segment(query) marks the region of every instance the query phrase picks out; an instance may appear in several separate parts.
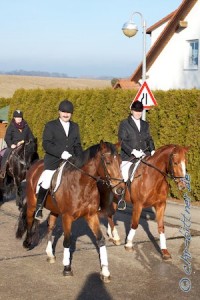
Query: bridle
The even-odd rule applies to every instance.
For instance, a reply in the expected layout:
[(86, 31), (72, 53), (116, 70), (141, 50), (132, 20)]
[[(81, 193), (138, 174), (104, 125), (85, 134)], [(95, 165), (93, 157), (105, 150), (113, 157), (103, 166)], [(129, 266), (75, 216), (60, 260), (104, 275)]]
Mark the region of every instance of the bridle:
[[(101, 153), (101, 160), (104, 171), (105, 176), (106, 180), (104, 180), (104, 182), (107, 186), (112, 188), (112, 189), (119, 185), (119, 184), (124, 182), (124, 179), (120, 178), (115, 178), (110, 176), (108, 170), (106, 166), (107, 163), (110, 163), (108, 162), (106, 162), (106, 156), (111, 155), (110, 151), (105, 153)], [(114, 185), (111, 184), (112, 180), (118, 181), (118, 183)]]
[(154, 165), (153, 165), (149, 163), (143, 159), (141, 159), (141, 162), (148, 166), (153, 168), (159, 172), (165, 177), (170, 178), (168, 179), (173, 179), (176, 183), (178, 179), (180, 179), (184, 180), (186, 178), (182, 176), (175, 176), (173, 166), (173, 158), (174, 154), (173, 152), (175, 148), (175, 146), (171, 154), (170, 155), (169, 159), (168, 170), (169, 170), (168, 173), (161, 170)]

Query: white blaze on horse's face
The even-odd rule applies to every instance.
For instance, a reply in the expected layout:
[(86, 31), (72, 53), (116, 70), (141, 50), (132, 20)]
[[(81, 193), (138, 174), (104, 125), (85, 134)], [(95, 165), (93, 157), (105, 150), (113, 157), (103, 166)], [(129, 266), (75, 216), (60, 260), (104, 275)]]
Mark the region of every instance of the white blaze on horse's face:
[(184, 178), (186, 175), (186, 167), (185, 160), (183, 161), (181, 161), (181, 164), (183, 175)]

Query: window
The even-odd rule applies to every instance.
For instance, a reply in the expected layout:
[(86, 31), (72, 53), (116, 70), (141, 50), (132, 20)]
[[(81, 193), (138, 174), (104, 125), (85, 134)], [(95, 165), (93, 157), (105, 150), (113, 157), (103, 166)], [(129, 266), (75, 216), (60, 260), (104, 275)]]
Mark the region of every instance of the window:
[(188, 40), (190, 41), (186, 41), (186, 50), (185, 59), (184, 68), (187, 69), (196, 69), (194, 70), (198, 69), (198, 65), (199, 49), (199, 40)]

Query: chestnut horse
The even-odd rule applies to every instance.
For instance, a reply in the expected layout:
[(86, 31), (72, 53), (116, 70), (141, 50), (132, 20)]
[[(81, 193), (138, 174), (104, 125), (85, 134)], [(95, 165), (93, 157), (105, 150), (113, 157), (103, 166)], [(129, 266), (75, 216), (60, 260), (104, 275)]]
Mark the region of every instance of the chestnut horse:
[[(160, 236), (160, 247), (163, 259), (170, 259), (171, 256), (166, 247), (166, 239), (164, 231), (164, 216), (166, 205), (166, 201), (168, 194), (169, 186), (167, 178), (173, 179), (180, 190), (185, 188), (185, 184), (184, 180), (186, 173), (186, 154), (189, 148), (171, 144), (160, 147), (153, 156), (142, 158), (140, 163), (134, 174), (134, 178), (127, 188), (124, 197), (124, 201), (133, 203), (131, 226), (125, 245), (125, 249), (129, 251), (133, 251), (133, 239), (140, 220), (141, 213), (143, 208), (154, 207), (155, 209), (158, 228), (158, 232)], [(113, 221), (113, 216), (117, 208), (116, 200), (109, 205), (105, 201), (106, 197), (110, 196), (107, 189), (104, 189), (103, 185), (100, 182), (101, 192), (101, 207), (104, 208), (104, 213), (108, 218), (108, 227), (107, 234), (114, 244), (120, 245), (121, 243), (118, 233)]]
[(13, 149), (12, 149), (11, 153), (10, 153), (6, 163), (6, 171), (5, 178), (1, 179), (4, 192), (4, 195), (7, 196), (12, 192), (14, 191), (16, 195), (16, 204), (21, 210), (23, 199), (23, 193), (21, 184), (22, 182), (26, 177), (26, 173), (32, 163), (36, 161), (39, 157), (37, 151), (37, 139), (33, 140), (31, 140), (23, 143), (17, 147)]
[[(107, 251), (105, 245), (105, 239), (100, 228), (98, 213), (100, 198), (99, 192), (97, 186), (97, 182), (101, 181), (106, 186), (112, 189), (113, 194), (122, 194), (125, 186), (120, 171), (120, 157), (114, 145), (110, 143), (101, 141), (100, 144), (92, 146), (83, 152), (83, 166), (79, 167), (69, 159), (64, 166), (60, 184), (56, 191), (51, 191), (46, 200), (45, 206), (50, 212), (48, 223), (48, 241), (46, 251), (49, 262), (54, 262), (55, 258), (52, 247), (52, 232), (58, 215), (61, 215), (64, 234), (64, 238), (63, 245), (64, 249), (63, 260), (64, 269), (63, 276), (72, 276), (71, 260), (70, 253), (70, 239), (72, 222), (81, 217), (85, 218), (96, 239), (97, 245), (99, 249), (101, 269), (101, 279), (105, 282), (110, 282), (110, 273), (108, 268)], [(26, 231), (26, 236), (22, 246), (30, 249), (34, 241), (34, 235), (39, 224), (39, 222), (33, 218), (36, 205), (36, 188), (38, 180), (43, 170), (43, 161), (40, 160), (33, 165), (28, 172), (26, 177), (27, 179), (26, 200), (19, 219), (18, 228), (16, 234), (16, 238), (21, 238)]]

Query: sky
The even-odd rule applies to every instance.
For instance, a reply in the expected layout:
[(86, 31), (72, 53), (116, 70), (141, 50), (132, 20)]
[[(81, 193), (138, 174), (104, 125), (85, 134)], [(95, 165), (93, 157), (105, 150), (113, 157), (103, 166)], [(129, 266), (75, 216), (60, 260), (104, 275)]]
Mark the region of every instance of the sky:
[[(140, 12), (149, 27), (173, 11), (181, 4), (182, 0), (68, 0), (2, 0), (0, 4), (0, 71), (6, 72), (15, 70), (36, 71), (40, 71), (64, 73), (71, 77), (94, 77), (96, 78), (105, 76), (121, 78), (130, 76), (138, 65), (142, 60), (143, 46), (142, 19), (138, 14), (134, 15), (134, 21), (138, 27), (138, 34), (133, 38), (128, 38), (123, 34), (122, 29), (123, 24), (129, 20), (131, 15), (135, 12)], [(150, 44), (150, 38), (147, 34), (146, 41), (147, 52)]]

